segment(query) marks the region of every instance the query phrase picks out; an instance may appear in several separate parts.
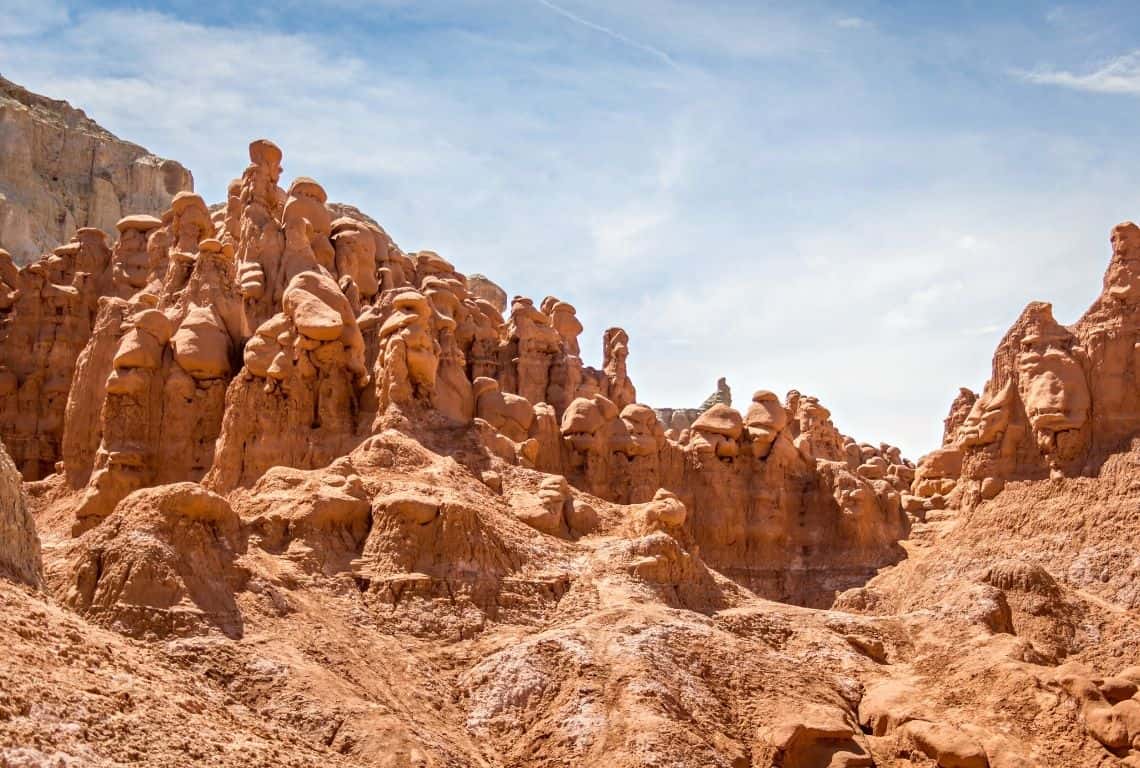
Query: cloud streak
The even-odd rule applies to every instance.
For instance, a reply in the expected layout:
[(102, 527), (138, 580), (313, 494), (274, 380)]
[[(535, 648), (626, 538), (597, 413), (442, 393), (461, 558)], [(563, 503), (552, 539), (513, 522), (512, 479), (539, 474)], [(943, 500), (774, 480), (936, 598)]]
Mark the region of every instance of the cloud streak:
[(1086, 74), (1077, 74), (1063, 70), (1047, 70), (1017, 73), (1026, 81), (1033, 84), (1057, 86), (1074, 90), (1097, 93), (1113, 94), (1140, 95), (1140, 51), (1134, 51), (1117, 57), (1098, 69)]
[(535, 0), (538, 4), (567, 19), (577, 24), (600, 33), (620, 43), (648, 54), (658, 59), (668, 66), (678, 71), (681, 69), (677, 62), (666, 52), (654, 46), (633, 39), (613, 29), (592, 21), (570, 11), (548, 0)]

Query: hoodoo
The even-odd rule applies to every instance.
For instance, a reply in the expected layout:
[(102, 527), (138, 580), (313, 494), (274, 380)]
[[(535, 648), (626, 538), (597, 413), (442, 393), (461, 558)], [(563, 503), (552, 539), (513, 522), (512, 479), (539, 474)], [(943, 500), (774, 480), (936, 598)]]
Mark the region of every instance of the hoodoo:
[(639, 342), (619, 326), (604, 330), (597, 368), (582, 357), (583, 324), (568, 297), (513, 297), (434, 250), (403, 251), (372, 218), (329, 197), (316, 179), (286, 176), (288, 149), (258, 138), (219, 206), (181, 187), (156, 210), (123, 210), (114, 227), (79, 226), (70, 240), (27, 264), (0, 253), (0, 513), (0, 766), (141, 765), (455, 767), (1012, 768), (1140, 767), (1140, 228), (1117, 225), (1102, 293), (1074, 326), (1059, 324), (1048, 303), (1031, 302), (999, 344), (985, 388), (954, 398), (942, 446), (914, 465), (895, 447), (845, 436), (818, 398), (795, 390), (733, 395), (724, 377), (699, 409), (654, 409), (640, 400), (628, 363)]

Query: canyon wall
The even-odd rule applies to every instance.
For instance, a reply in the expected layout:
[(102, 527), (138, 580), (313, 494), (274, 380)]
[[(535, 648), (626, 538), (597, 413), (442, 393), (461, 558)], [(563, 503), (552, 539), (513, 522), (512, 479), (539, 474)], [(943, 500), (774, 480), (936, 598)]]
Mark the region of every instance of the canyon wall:
[(8, 251), (17, 263), (27, 263), (69, 239), (76, 228), (93, 227), (113, 235), (116, 222), (129, 213), (160, 214), (177, 192), (194, 189), (191, 173), (176, 161), (160, 159), (138, 145), (120, 140), (67, 103), (41, 96), (0, 77), (0, 212), (0, 248)]

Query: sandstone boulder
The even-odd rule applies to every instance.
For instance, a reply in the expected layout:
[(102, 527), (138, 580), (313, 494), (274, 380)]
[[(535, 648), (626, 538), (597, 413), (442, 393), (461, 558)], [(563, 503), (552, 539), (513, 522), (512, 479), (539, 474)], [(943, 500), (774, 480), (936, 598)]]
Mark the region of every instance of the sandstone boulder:
[(233, 593), (243, 587), (247, 574), (234, 562), (245, 551), (245, 538), (239, 519), (226, 500), (193, 483), (179, 483), (139, 490), (122, 500), (106, 520), (76, 540), (73, 580), (66, 592), (66, 604), (87, 617), (131, 636), (157, 638), (217, 632), (240, 638), (244, 626)]

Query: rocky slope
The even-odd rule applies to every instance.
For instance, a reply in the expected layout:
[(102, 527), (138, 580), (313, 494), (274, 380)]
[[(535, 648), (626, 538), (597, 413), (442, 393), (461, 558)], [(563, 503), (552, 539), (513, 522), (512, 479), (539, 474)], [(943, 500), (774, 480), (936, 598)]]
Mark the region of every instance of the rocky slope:
[(1105, 292), (1073, 330), (1053, 324), (1045, 305), (1032, 304), (1001, 344), (986, 393), (955, 400), (946, 445), (916, 468), (893, 448), (844, 437), (815, 397), (758, 391), (737, 411), (725, 391), (670, 430), (642, 403), (625, 367), (632, 341), (620, 327), (606, 330), (600, 368), (581, 361), (577, 313), (565, 300), (513, 297), (505, 318), (495, 295), (432, 251), (403, 252), (378, 224), (349, 206), (330, 206), (318, 181), (302, 177), (281, 188), (282, 150), (259, 139), (225, 203), (212, 210), (195, 194), (179, 193), (161, 217), (124, 216), (114, 243), (92, 228), (33, 264), (0, 274), (0, 431), (22, 475), (39, 542), (10, 468), (0, 505), (0, 560), (21, 583), (0, 582), (0, 765), (691, 766), (814, 768), (872, 766), (1002, 768), (1140, 765), (1140, 455), (1135, 254), (1128, 224), (1117, 228)]
[(21, 486), (21, 478), (5, 449), (0, 444), (0, 543), (0, 576), (16, 582), (38, 586), (41, 576), (40, 544), (36, 531), (34, 521)]
[(69, 239), (78, 227), (93, 227), (113, 235), (116, 222), (129, 213), (161, 214), (177, 192), (194, 189), (191, 173), (179, 163), (154, 156), (142, 147), (120, 140), (67, 103), (40, 96), (0, 76), (0, 214), (0, 248), (9, 252), (17, 263), (27, 263)]

